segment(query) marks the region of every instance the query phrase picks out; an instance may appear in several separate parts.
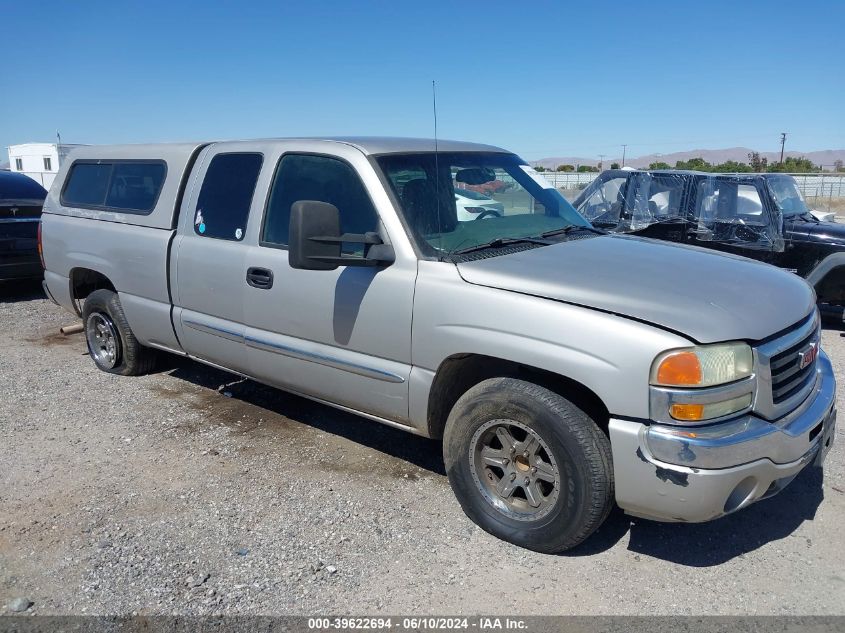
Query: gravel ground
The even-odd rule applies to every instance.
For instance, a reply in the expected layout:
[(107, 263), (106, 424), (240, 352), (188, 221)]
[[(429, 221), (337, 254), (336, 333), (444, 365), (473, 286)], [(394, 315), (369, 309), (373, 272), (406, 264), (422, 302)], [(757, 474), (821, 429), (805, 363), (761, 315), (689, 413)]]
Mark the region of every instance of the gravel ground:
[[(845, 522), (845, 478), (842, 439), (831, 451), (824, 473), (809, 468), (780, 495), (727, 518), (703, 525), (670, 525), (630, 519), (616, 510), (599, 532), (579, 549), (559, 557), (531, 553), (492, 538), (467, 520), (449, 490), (438, 444), (180, 359), (168, 359), (154, 375), (127, 379), (99, 372), (87, 356), (82, 335), (62, 337), (57, 330), (74, 319), (42, 297), (36, 286), (0, 286), (0, 614), (23, 608), (42, 614), (315, 614), (515, 613), (519, 614), (845, 614), (845, 558), (842, 535)], [(823, 339), (842, 383), (845, 341), (839, 331), (826, 330)]]

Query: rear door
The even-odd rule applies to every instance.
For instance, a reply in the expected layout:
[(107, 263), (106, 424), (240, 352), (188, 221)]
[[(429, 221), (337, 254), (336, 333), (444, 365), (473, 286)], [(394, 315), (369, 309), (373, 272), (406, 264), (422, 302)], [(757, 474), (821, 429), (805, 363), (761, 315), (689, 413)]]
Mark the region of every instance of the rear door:
[(687, 201), (690, 176), (686, 174), (666, 172), (637, 172), (632, 175), (625, 193), (626, 203), (623, 219), (631, 234), (668, 241), (681, 242), (686, 241), (689, 222), (689, 215), (687, 209)]
[(174, 323), (182, 346), (191, 356), (240, 372), (249, 373), (249, 366), (244, 341), (246, 327), (244, 302), (246, 267), (244, 241), (266, 148), (259, 143), (225, 143), (207, 147), (197, 164), (191, 189), (182, 205), (179, 230), (175, 245), (173, 280)]

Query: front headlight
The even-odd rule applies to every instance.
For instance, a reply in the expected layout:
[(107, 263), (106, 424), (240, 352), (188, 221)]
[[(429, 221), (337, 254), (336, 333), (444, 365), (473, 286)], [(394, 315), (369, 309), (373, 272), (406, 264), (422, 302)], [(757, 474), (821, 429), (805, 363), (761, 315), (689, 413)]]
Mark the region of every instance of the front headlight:
[(750, 376), (753, 368), (752, 353), (750, 346), (742, 342), (731, 342), (672, 350), (665, 352), (656, 358), (652, 366), (650, 381), (652, 385), (674, 387), (706, 387), (728, 383)]
[(699, 423), (722, 418), (749, 408), (753, 400), (753, 381), (742, 380), (753, 376), (753, 359), (751, 347), (742, 342), (732, 342), (670, 350), (659, 355), (653, 362), (650, 379), (651, 388), (652, 416), (655, 420), (674, 423)]

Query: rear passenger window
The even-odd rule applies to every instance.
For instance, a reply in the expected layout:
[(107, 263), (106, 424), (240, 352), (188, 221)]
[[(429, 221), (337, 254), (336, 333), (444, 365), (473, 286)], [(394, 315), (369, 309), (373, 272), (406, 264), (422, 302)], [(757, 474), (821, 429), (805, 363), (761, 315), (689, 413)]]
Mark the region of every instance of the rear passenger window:
[(151, 213), (154, 208), (165, 179), (166, 167), (163, 162), (125, 161), (113, 162), (77, 162), (72, 165), (62, 196), (62, 204), (66, 206), (90, 207), (118, 212), (145, 215)]
[(196, 233), (205, 237), (241, 241), (244, 235), (251, 202), (263, 160), (263, 155), (254, 153), (228, 153), (215, 155), (207, 170), (199, 196), (194, 219), (194, 228)]
[[(291, 206), (297, 201), (308, 200), (327, 202), (339, 208), (341, 231), (345, 233), (362, 233), (378, 230), (378, 215), (358, 175), (349, 164), (341, 160), (325, 156), (289, 154), (282, 157), (271, 190), (262, 232), (262, 244), (284, 246), (288, 245)], [(351, 253), (363, 250), (363, 245), (344, 243), (342, 252)]]

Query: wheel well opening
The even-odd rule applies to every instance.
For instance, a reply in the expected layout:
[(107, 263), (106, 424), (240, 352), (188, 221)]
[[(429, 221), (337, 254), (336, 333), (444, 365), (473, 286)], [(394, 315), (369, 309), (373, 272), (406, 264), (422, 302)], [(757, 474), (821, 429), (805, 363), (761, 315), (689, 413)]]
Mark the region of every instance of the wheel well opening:
[(841, 305), (845, 304), (845, 266), (838, 266), (828, 271), (820, 280), (815, 283), (814, 287), (819, 301), (835, 305)]
[(81, 315), (83, 302), (94, 290), (107, 289), (116, 292), (115, 288), (111, 281), (103, 274), (93, 270), (84, 268), (76, 268), (71, 271), (70, 278), (71, 294), (77, 314)]
[(581, 383), (555, 373), (518, 363), (484, 355), (467, 354), (449, 357), (440, 365), (429, 393), (428, 426), (430, 437), (437, 439), (442, 438), (448, 416), (457, 401), (464, 393), (475, 385), (490, 378), (507, 377), (516, 378), (542, 386), (566, 398), (595, 421), (605, 434), (608, 434), (609, 413), (605, 405), (595, 393)]

